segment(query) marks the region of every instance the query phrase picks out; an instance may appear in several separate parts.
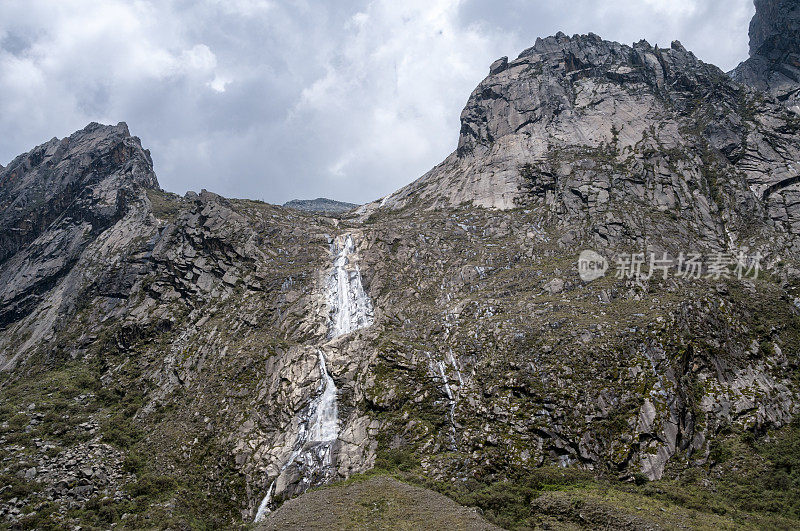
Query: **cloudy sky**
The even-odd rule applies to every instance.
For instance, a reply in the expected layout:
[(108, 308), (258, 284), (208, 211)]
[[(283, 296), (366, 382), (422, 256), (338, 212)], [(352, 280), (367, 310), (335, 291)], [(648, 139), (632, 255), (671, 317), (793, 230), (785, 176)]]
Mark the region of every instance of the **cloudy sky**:
[(249, 197), (279, 203), (295, 198), (327, 197), (361, 203), (380, 197), (417, 178), (456, 148), (461, 110), (470, 92), (488, 72), (489, 63), (501, 56), (515, 57), (539, 36), (594, 32), (605, 38), (630, 43), (642, 38), (665, 47), (676, 38), (701, 58), (728, 71), (747, 56), (747, 26), (754, 12), (751, 0), (291, 0), (1, 0), (0, 11), (0, 164), (7, 164), (13, 157), (55, 136), (63, 137), (93, 121), (112, 124), (124, 120), (152, 153), (161, 187), (178, 193), (205, 188), (230, 197)]

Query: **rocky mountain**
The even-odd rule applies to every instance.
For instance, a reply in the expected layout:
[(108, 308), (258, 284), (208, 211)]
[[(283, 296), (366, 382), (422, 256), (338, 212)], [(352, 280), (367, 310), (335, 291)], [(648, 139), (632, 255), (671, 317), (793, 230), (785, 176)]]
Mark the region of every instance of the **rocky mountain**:
[[(21, 319), (25, 320), (26, 342), (21, 348), (12, 334), (4, 334), (0, 342), (0, 368), (13, 362), (16, 356), (54, 331), (60, 315), (73, 311), (81, 282), (77, 277), (108, 274), (108, 265), (118, 260), (119, 244), (139, 236), (148, 222), (141, 208), (145, 189), (159, 189), (149, 153), (142, 148), (138, 139), (131, 137), (125, 124), (112, 127), (91, 124), (83, 130), (63, 140), (54, 139), (11, 162), (0, 174), (0, 281), (3, 287), (0, 299), (0, 326), (6, 326)], [(107, 286), (112, 293), (124, 286)]]
[(284, 207), (308, 212), (327, 213), (337, 214), (346, 212), (353, 209), (359, 205), (351, 203), (342, 202), (324, 198), (318, 198), (313, 200), (300, 200), (296, 199), (288, 202), (283, 205)]
[(756, 14), (750, 24), (750, 58), (738, 66), (732, 73), (733, 78), (758, 90), (770, 93), (798, 113), (800, 113), (800, 92), (797, 87), (800, 81), (800, 5), (796, 0), (756, 0)]
[[(302, 516), (325, 525), (372, 525), (381, 514), (391, 523), (411, 505), (489, 527), (475, 513), (440, 500), (423, 486), (479, 510), (491, 524), (509, 528), (796, 528), (799, 520), (800, 288), (797, 157), (800, 144), (798, 116), (773, 94), (739, 83), (680, 46), (622, 45), (591, 35), (542, 39), (514, 60), (499, 59), (467, 101), (457, 150), (428, 174), (396, 193), (344, 215), (303, 211), (203, 192), (178, 196), (159, 189), (149, 154), (125, 127), (93, 124), (66, 139), (49, 141), (0, 170), (0, 518), (10, 527), (230, 528), (252, 524), (268, 529)], [(591, 249), (592, 265), (610, 270), (587, 278), (582, 258)], [(319, 504), (347, 502), (349, 511), (320, 511)]]
[[(574, 239), (587, 234), (597, 245), (616, 244), (655, 237), (668, 240), (678, 234), (682, 243), (688, 234), (713, 246), (733, 238), (738, 246), (754, 246), (753, 236), (783, 239), (782, 248), (795, 245), (783, 235), (798, 232), (795, 208), (798, 117), (783, 106), (737, 84), (716, 67), (703, 63), (676, 42), (666, 51), (642, 42), (630, 47), (601, 40), (595, 35), (568, 37), (562, 34), (538, 42), (512, 62), (502, 58), (493, 64), (489, 75), (473, 92), (463, 113), (458, 149), (441, 164), (413, 184), (362, 210), (365, 214), (382, 209), (457, 207), (464, 204), (504, 209), (535, 208), (558, 224)], [(676, 213), (679, 229), (661, 221), (667, 211)]]

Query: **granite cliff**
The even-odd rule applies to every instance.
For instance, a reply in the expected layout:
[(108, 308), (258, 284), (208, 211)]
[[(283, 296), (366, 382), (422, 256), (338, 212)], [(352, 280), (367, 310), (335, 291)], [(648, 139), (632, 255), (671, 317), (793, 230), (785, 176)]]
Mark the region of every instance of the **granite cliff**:
[(757, 11), (750, 25), (750, 57), (736, 68), (732, 73), (733, 78), (758, 90), (770, 93), (797, 113), (800, 113), (800, 92), (797, 87), (800, 79), (800, 6), (795, 0), (755, 0)]

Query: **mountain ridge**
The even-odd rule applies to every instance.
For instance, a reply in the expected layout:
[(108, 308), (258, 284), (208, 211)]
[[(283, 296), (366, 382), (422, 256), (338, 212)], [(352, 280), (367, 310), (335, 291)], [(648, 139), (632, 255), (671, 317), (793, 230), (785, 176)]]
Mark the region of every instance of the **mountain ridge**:
[(344, 213), (358, 206), (357, 204), (344, 202), (320, 197), (312, 200), (307, 200), (295, 199), (283, 204), (284, 208), (290, 208), (310, 212), (335, 213)]
[[(715, 527), (794, 527), (799, 520), (796, 446), (800, 405), (800, 184), (793, 166), (800, 150), (796, 114), (771, 95), (739, 83), (674, 42), (669, 49), (560, 34), (538, 41), (514, 60), (496, 60), (465, 106), (458, 149), (424, 177), (383, 199), (342, 215), (313, 215), (257, 201), (225, 198), (204, 190), (179, 196), (160, 190), (149, 153), (125, 126), (90, 125), (66, 140), (53, 140), (15, 159), (0, 178), (0, 407), (0, 514), (8, 525), (35, 527), (238, 527), (274, 510), (278, 518), (319, 495), (307, 490), (374, 470), (418, 482), (483, 511), (488, 520), (504, 527), (633, 525), (692, 521)], [(592, 280), (581, 275), (580, 256), (592, 249), (610, 269)], [(679, 268), (679, 257), (695, 254), (702, 263), (696, 277)], [(670, 510), (667, 520), (640, 507), (651, 502)], [(652, 257), (669, 262), (661, 275)]]

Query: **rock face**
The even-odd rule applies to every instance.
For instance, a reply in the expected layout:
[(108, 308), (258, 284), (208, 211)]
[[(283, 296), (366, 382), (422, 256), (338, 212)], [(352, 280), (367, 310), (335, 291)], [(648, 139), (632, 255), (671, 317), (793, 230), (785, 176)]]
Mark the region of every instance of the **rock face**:
[[(738, 459), (726, 464), (724, 442), (736, 435), (738, 457), (766, 466), (759, 449), (778, 440), (798, 413), (800, 370), (800, 237), (799, 120), (785, 104), (734, 81), (675, 42), (669, 49), (612, 43), (593, 36), (558, 35), (539, 41), (515, 60), (499, 59), (468, 100), (457, 151), (414, 184), (348, 215), (323, 215), (251, 201), (226, 199), (206, 191), (179, 196), (159, 190), (148, 153), (124, 126), (91, 125), (67, 139), (52, 141), (13, 161), (0, 175), (0, 485), (0, 515), (11, 527), (188, 528), (199, 522), (217, 529), (254, 521), (287, 498), (379, 466), (424, 481), (498, 511), (519, 501), (527, 528), (541, 524), (536, 511), (584, 518), (567, 496), (540, 496), (554, 478), (534, 479), (541, 469), (578, 470), (618, 482), (660, 481), (658, 489), (688, 484), (710, 498), (727, 490), (747, 468)], [(581, 277), (578, 259), (588, 249), (612, 270), (589, 281)], [(696, 273), (667, 265), (663, 276), (651, 256), (672, 262), (691, 253), (707, 264)], [(641, 275), (624, 268), (640, 256)], [(524, 491), (536, 484), (538, 504)], [(587, 521), (600, 526), (606, 511)]]
[(568, 37), (562, 34), (539, 41), (513, 61), (494, 63), (490, 74), (472, 94), (461, 116), (461, 132), (457, 151), (421, 179), (379, 202), (361, 208), (362, 213), (413, 206), (429, 208), (470, 204), (501, 209), (543, 207), (543, 214), (556, 217), (566, 226), (585, 225), (589, 220), (598, 239), (612, 242), (657, 230), (660, 225), (633, 213), (679, 211), (683, 232), (692, 232), (707, 240), (724, 239), (727, 232), (737, 237), (753, 228), (756, 232), (771, 231), (777, 224), (780, 234), (799, 231), (795, 202), (798, 118), (773, 102), (762, 102), (715, 67), (703, 63), (675, 41), (670, 49), (657, 49), (643, 41), (631, 47), (602, 40), (594, 35)]
[(490, 74), (472, 94), (461, 116), (461, 132), (457, 151), (421, 179), (379, 202), (363, 207), (362, 212), (415, 205), (428, 208), (469, 204), (506, 209), (543, 203), (564, 222), (602, 221), (600, 237), (615, 239), (626, 225), (636, 224), (636, 233), (648, 229), (622, 213), (634, 205), (654, 212), (678, 208), (692, 230), (711, 237), (724, 233), (715, 202), (730, 197), (730, 224), (764, 226), (762, 212), (766, 209), (773, 221), (795, 232), (794, 198), (797, 119), (775, 103), (757, 101), (757, 97), (728, 79), (718, 68), (702, 63), (676, 41), (669, 50), (657, 49), (643, 41), (631, 47), (605, 41), (594, 35), (569, 37), (561, 34), (539, 41), (513, 61), (494, 63)]
[(284, 207), (308, 212), (329, 213), (342, 213), (353, 209), (358, 205), (350, 203), (342, 202), (324, 198), (319, 198), (312, 200), (302, 200), (296, 199), (288, 202), (283, 205)]
[[(27, 243), (35, 239), (55, 220), (65, 214), (77, 213), (97, 223), (102, 223), (117, 214), (117, 204), (125, 200), (117, 197), (135, 186), (158, 188), (149, 153), (142, 149), (139, 139), (130, 136), (126, 124), (121, 123), (113, 128), (94, 123), (64, 140), (54, 139), (17, 158), (6, 168), (0, 167), (0, 229), (0, 263), (5, 262)], [(101, 196), (106, 190), (95, 189), (102, 184), (115, 196), (102, 196), (103, 201), (90, 202), (93, 195)], [(95, 208), (89, 215), (82, 212), (84, 207)]]
[(758, 90), (769, 93), (798, 113), (800, 113), (800, 40), (800, 6), (795, 0), (755, 0), (756, 14), (750, 23), (750, 58), (741, 64), (731, 73), (733, 78)]
[[(361, 275), (355, 262), (356, 252), (353, 235), (347, 234), (333, 240), (331, 244), (332, 268), (326, 288), (326, 299), (329, 310), (328, 331), (325, 337), (326, 342), (316, 347), (320, 377), (320, 384), (316, 396), (300, 416), (290, 453), (281, 466), (278, 475), (272, 482), (260, 504), (255, 519), (256, 523), (262, 521), (271, 510), (276, 499), (287, 498), (304, 492), (310, 487), (321, 485), (337, 478), (349, 475), (348, 471), (339, 472), (337, 469), (343, 457), (347, 456), (346, 443), (340, 442), (340, 424), (337, 387), (327, 368), (327, 350), (331, 350), (329, 342), (373, 324), (373, 311), (371, 302), (363, 289)], [(357, 449), (353, 458), (361, 454)]]
[[(102, 275), (109, 265), (117, 260), (121, 247), (152, 230), (143, 218), (146, 190), (159, 189), (149, 153), (141, 147), (139, 139), (131, 136), (125, 123), (113, 127), (93, 124), (63, 140), (54, 139), (24, 155), (19, 156), (0, 172), (0, 328), (28, 316), (27, 328), (32, 331), (25, 348), (52, 332), (60, 314), (74, 310), (82, 277), (95, 274)], [(0, 367), (22, 351), (15, 338), (6, 335), (0, 342)], [(120, 290), (119, 297), (127, 296), (124, 286), (108, 286), (109, 291)], [(47, 298), (47, 311), (33, 312)]]

